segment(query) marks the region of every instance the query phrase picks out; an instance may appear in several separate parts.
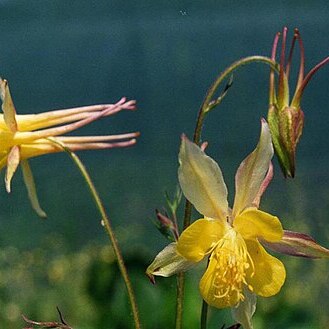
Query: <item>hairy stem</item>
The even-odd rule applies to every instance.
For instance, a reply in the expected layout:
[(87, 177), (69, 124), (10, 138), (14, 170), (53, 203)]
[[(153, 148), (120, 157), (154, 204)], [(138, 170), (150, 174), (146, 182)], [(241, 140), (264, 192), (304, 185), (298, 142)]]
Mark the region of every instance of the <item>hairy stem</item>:
[(181, 329), (183, 324), (183, 312), (184, 292), (184, 285), (185, 287), (184, 273), (180, 273), (178, 274), (177, 275), (177, 295), (176, 314), (176, 318), (175, 329)]

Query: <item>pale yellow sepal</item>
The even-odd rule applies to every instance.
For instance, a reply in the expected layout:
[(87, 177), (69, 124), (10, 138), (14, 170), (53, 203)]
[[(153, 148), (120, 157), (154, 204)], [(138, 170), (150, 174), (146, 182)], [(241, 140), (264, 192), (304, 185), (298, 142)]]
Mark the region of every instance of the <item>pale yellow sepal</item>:
[(7, 168), (6, 170), (5, 181), (6, 190), (9, 194), (11, 191), (11, 181), (13, 176), (16, 171), (20, 161), (20, 150), (18, 146), (13, 146), (10, 151), (7, 158)]
[(256, 310), (257, 296), (253, 293), (247, 288), (245, 288), (243, 293), (245, 297), (246, 298), (242, 301), (236, 306), (232, 308), (231, 309), (232, 316), (236, 322), (241, 324), (243, 327), (243, 329), (253, 329), (252, 321), (252, 317), (254, 314)]
[(310, 236), (306, 234), (298, 232), (289, 231), (285, 230), (282, 238), (279, 242), (270, 243), (266, 241), (261, 241), (265, 246), (275, 251), (283, 254), (295, 256), (299, 257), (314, 258), (329, 258), (329, 249), (324, 247), (319, 244)]
[(32, 172), (30, 168), (29, 164), (27, 160), (22, 160), (20, 164), (22, 169), (23, 177), (28, 193), (29, 199), (31, 203), (32, 207), (38, 215), (38, 216), (42, 218), (46, 218), (47, 214), (43, 211), (39, 203), (39, 201), (37, 195), (36, 188)]
[(153, 282), (153, 275), (159, 276), (168, 277), (175, 274), (186, 271), (192, 267), (195, 263), (188, 260), (178, 253), (176, 247), (176, 243), (174, 242), (165, 247), (155, 258), (153, 262), (149, 266), (146, 271), (146, 273), (150, 278)]
[(262, 118), (261, 125), (261, 132), (259, 141), (257, 146), (253, 152), (245, 158), (245, 160), (240, 164), (235, 177), (235, 183), (236, 191), (232, 213), (234, 218), (235, 217), (246, 208), (252, 206), (253, 202), (257, 196), (270, 165), (271, 160), (273, 156), (273, 149), (270, 130), (265, 120)]
[(203, 152), (198, 146), (190, 141), (183, 135), (179, 156), (180, 166), (178, 170), (178, 176), (181, 188), (186, 198), (192, 203), (199, 213), (203, 214), (205, 217), (225, 219), (228, 213), (227, 190), (221, 171), (217, 163)]
[(2, 108), (4, 115), (4, 120), (7, 126), (10, 131), (15, 132), (17, 131), (17, 126), (16, 117), (15, 119), (16, 112), (11, 96), (9, 89), (7, 80), (3, 79), (0, 78), (0, 94), (2, 102)]

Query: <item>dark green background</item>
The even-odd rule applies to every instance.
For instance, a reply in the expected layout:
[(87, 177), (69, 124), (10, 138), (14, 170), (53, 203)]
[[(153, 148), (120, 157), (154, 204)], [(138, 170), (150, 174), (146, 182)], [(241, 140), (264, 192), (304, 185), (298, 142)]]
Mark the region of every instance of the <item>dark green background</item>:
[[(137, 100), (139, 110), (134, 113), (121, 113), (80, 130), (81, 134), (108, 134), (139, 130), (141, 135), (135, 148), (80, 153), (91, 174), (108, 210), (126, 253), (140, 250), (146, 263), (167, 243), (158, 233), (150, 221), (154, 216), (154, 209), (163, 206), (163, 191), (173, 192), (176, 185), (177, 155), (181, 132), (191, 137), (198, 109), (209, 86), (218, 73), (235, 60), (248, 55), (269, 55), (274, 34), (285, 26), (290, 28), (290, 38), (294, 27), (298, 27), (304, 39), (307, 71), (329, 54), (329, 4), (325, 1), (75, 1), (10, 1), (0, 0), (0, 75), (8, 80), (17, 111), (21, 114), (92, 104), (113, 102), (124, 96)], [(31, 160), (31, 165), (37, 182), (40, 201), (49, 218), (45, 221), (39, 220), (30, 208), (20, 173), (15, 174), (10, 195), (6, 194), (3, 186), (0, 192), (0, 246), (5, 249), (11, 246), (20, 253), (42, 247), (45, 253), (51, 239), (59, 249), (78, 253), (92, 242), (106, 243), (106, 237), (100, 225), (100, 219), (82, 179), (67, 155), (57, 154)], [(306, 118), (303, 138), (298, 148), (296, 180), (284, 180), (275, 159), (275, 178), (264, 199), (263, 208), (280, 217), (285, 227), (310, 233), (322, 243), (329, 246), (329, 232), (327, 228), (329, 204), (328, 191), (328, 138), (329, 66), (317, 73), (306, 90), (302, 103)], [(234, 83), (222, 105), (208, 116), (202, 138), (209, 141), (208, 152), (220, 163), (233, 198), (234, 172), (242, 159), (255, 147), (259, 133), (259, 119), (267, 113), (269, 68), (261, 64), (253, 64), (238, 71), (234, 77)], [(326, 310), (316, 306), (329, 297), (328, 287), (321, 282), (306, 299), (310, 302), (309, 314), (314, 315), (314, 324), (304, 327), (311, 328), (329, 321)], [(321, 274), (326, 283), (328, 266), (307, 260), (287, 261), (290, 264), (307, 263), (309, 273), (316, 266), (322, 266), (318, 273), (307, 278), (307, 286)], [(297, 270), (291, 265), (287, 285), (304, 279), (305, 268)], [(294, 59), (293, 78), (299, 65), (297, 49)], [(290, 82), (293, 90), (295, 80)]]

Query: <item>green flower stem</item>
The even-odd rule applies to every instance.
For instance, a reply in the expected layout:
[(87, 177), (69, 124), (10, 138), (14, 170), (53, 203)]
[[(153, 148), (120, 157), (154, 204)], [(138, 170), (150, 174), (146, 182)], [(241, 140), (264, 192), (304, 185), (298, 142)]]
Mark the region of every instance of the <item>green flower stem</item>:
[(175, 329), (181, 329), (183, 326), (183, 322), (182, 318), (183, 312), (184, 292), (185, 282), (184, 278), (184, 274), (183, 272), (177, 274), (177, 295), (176, 314), (176, 318)]
[[(200, 143), (202, 128), (205, 116), (209, 111), (212, 108), (211, 103), (216, 92), (219, 86), (223, 81), (225, 79), (230, 75), (237, 69), (242, 66), (252, 63), (257, 62), (263, 63), (268, 65), (276, 71), (278, 71), (278, 67), (275, 61), (274, 61), (268, 57), (262, 56), (250, 56), (241, 59), (235, 62), (219, 75), (209, 89), (206, 95), (199, 112), (195, 130), (193, 140), (196, 144)], [(218, 106), (220, 102), (216, 104)]]
[[(241, 59), (235, 62), (219, 75), (209, 89), (201, 106), (198, 115), (193, 138), (193, 142), (199, 145), (200, 143), (203, 125), (206, 115), (211, 109), (220, 104), (225, 95), (225, 90), (223, 95), (216, 99), (213, 99), (216, 92), (221, 83), (237, 69), (242, 66), (252, 63), (257, 62), (263, 63), (268, 65), (278, 73), (278, 65), (271, 58), (263, 56), (250, 56)], [(185, 282), (184, 272), (177, 277), (177, 289), (176, 312), (176, 329), (182, 329), (183, 306), (184, 292), (184, 280)], [(184, 229), (190, 225), (192, 209), (192, 204), (186, 199), (184, 215)], [(207, 310), (208, 306), (205, 302), (203, 302), (201, 320), (201, 328), (206, 329)]]
[(208, 305), (203, 299), (202, 306), (201, 317), (201, 321), (200, 321), (201, 323), (200, 328), (202, 329), (206, 329), (207, 327), (207, 321), (208, 309)]
[(129, 276), (120, 250), (119, 245), (110, 222), (110, 220), (106, 212), (99, 195), (92, 181), (90, 176), (85, 167), (77, 155), (64, 145), (55, 139), (49, 138), (52, 142), (59, 146), (68, 153), (80, 171), (83, 177), (86, 182), (94, 200), (97, 208), (101, 215), (102, 223), (109, 238), (112, 244), (113, 249), (115, 253), (120, 271), (123, 279), (125, 283), (129, 298), (133, 316), (135, 328), (140, 329), (141, 327), (138, 309), (136, 301), (135, 296)]

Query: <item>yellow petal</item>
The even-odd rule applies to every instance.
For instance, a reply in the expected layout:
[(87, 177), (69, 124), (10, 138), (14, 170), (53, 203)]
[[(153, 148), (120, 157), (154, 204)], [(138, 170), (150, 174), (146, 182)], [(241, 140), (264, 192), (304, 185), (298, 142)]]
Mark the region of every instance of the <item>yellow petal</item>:
[(225, 219), (228, 211), (227, 190), (221, 171), (217, 163), (203, 152), (197, 145), (193, 143), (183, 136), (179, 156), (180, 168), (179, 166), (178, 174), (180, 185), (185, 196), (194, 206), (198, 211), (206, 217)]
[(197, 262), (203, 259), (206, 254), (209, 254), (216, 244), (224, 235), (228, 228), (228, 224), (224, 221), (204, 218), (205, 219), (200, 219), (191, 224), (187, 229), (185, 229), (179, 238), (177, 245), (177, 250), (182, 256), (191, 261)]
[(255, 208), (248, 208), (239, 215), (239, 216), (234, 219), (233, 225), (236, 230), (242, 235), (244, 239), (253, 239), (260, 238), (270, 242), (275, 242), (280, 241), (283, 235), (283, 229), (280, 220), (276, 217)]
[(4, 115), (4, 120), (7, 126), (12, 132), (16, 132), (17, 130), (16, 113), (9, 89), (8, 84), (6, 80), (0, 78), (0, 94), (2, 102), (2, 108)]
[(250, 207), (257, 196), (265, 176), (269, 168), (271, 159), (273, 155), (273, 149), (270, 131), (268, 126), (265, 120), (262, 120), (261, 134), (260, 137), (259, 142), (255, 150), (240, 164), (235, 177), (235, 182), (236, 192), (233, 209), (232, 216), (237, 217), (240, 212), (247, 207)]
[(283, 285), (285, 280), (286, 274), (285, 268), (281, 261), (267, 253), (267, 251), (262, 247), (258, 241), (254, 240), (246, 240), (248, 251), (253, 262), (253, 266), (251, 266), (247, 271), (248, 276), (247, 278), (247, 282), (252, 288), (254, 293), (261, 296), (266, 297), (272, 296), (278, 293)]
[(202, 297), (206, 301), (208, 305), (218, 308), (222, 308), (231, 307), (237, 305), (240, 300), (241, 296), (239, 291), (232, 291), (228, 285), (227, 288), (225, 282), (218, 282), (218, 273), (217, 273), (219, 265), (216, 257), (212, 255), (207, 269), (200, 282), (199, 286)]

